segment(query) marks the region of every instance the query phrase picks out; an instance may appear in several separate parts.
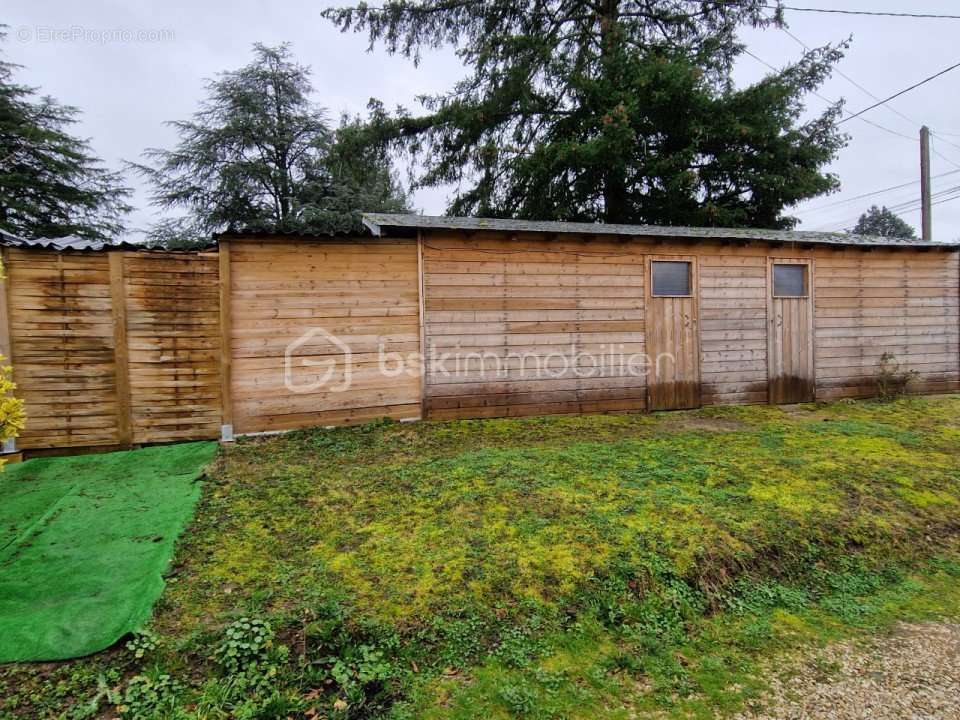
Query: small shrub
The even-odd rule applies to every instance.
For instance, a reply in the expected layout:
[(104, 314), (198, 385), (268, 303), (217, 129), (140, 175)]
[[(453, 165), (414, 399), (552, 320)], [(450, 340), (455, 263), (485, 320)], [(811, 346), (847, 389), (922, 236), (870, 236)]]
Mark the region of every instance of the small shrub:
[(544, 651), (543, 642), (540, 636), (540, 619), (535, 616), (519, 627), (508, 627), (501, 632), (498, 646), (494, 654), (507, 666), (513, 668), (525, 668), (529, 666), (532, 660)]
[(535, 680), (547, 693), (554, 693), (559, 691), (564, 685), (567, 680), (563, 672), (556, 671), (552, 671), (541, 668), (537, 668), (533, 674)]
[(919, 373), (914, 370), (901, 370), (900, 365), (893, 354), (885, 352), (878, 362), (876, 381), (879, 399), (886, 401), (892, 401), (907, 393), (910, 384), (918, 377)]
[(122, 717), (134, 720), (153, 718), (166, 712), (171, 712), (176, 708), (177, 697), (183, 690), (183, 685), (167, 674), (160, 674), (153, 677), (145, 675), (137, 675), (130, 679), (124, 691), (122, 703), (117, 708)]
[(134, 657), (138, 661), (142, 660), (156, 651), (160, 643), (158, 636), (146, 629), (142, 629), (134, 632), (132, 637), (126, 644), (126, 648)]
[(273, 646), (273, 631), (268, 623), (259, 619), (241, 618), (227, 627), (225, 634), (226, 638), (214, 652), (214, 660), (228, 674), (239, 673), (266, 661), (270, 650)]
[(523, 684), (517, 684), (515, 685), (508, 685), (501, 688), (498, 693), (500, 698), (512, 714), (521, 717), (532, 715), (538, 705), (538, 699), (536, 693), (530, 688)]
[(725, 605), (731, 610), (739, 614), (752, 613), (757, 613), (770, 608), (779, 607), (792, 611), (801, 610), (809, 604), (810, 600), (807, 592), (802, 588), (786, 586), (776, 581), (742, 579), (734, 584), (731, 592), (723, 598)]
[(466, 614), (460, 617), (440, 617), (431, 621), (429, 639), (436, 649), (438, 664), (443, 667), (465, 667), (481, 653), (482, 643), (486, 625), (478, 615)]
[[(11, 396), (17, 385), (12, 380), (13, 374), (13, 367), (3, 364), (5, 358), (0, 354), (0, 442), (16, 437), (24, 427), (25, 421), (25, 416), (23, 400)], [(1, 265), (0, 267), (0, 278), (3, 277)]]
[(329, 673), (342, 689), (350, 704), (361, 704), (377, 696), (379, 689), (390, 679), (396, 675), (396, 668), (384, 655), (382, 651), (369, 645), (363, 645), (344, 653), (340, 658), (335, 658)]

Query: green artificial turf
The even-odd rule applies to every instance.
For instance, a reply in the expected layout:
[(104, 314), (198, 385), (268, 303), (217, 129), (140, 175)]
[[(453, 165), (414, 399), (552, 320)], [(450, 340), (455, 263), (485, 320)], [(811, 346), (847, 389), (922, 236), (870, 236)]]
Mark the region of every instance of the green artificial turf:
[(78, 457), (36, 459), (6, 467), (0, 475), (0, 662), (66, 659), (86, 655), (106, 648), (147, 620), (164, 587), (162, 575), (170, 559), (176, 539), (192, 515), (200, 490), (197, 480), (216, 452), (216, 443), (193, 443)]

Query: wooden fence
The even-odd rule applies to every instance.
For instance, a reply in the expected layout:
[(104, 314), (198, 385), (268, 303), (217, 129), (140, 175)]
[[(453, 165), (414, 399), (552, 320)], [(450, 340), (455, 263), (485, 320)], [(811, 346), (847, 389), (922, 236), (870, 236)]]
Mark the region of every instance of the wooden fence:
[(220, 381), (220, 341), (217, 254), (142, 252), (71, 253), (6, 247), (3, 255), (6, 277), (0, 301), (0, 353), (12, 360), (18, 396), (23, 398), (28, 421), (16, 444), (24, 450), (96, 446), (127, 446), (132, 444), (219, 437), (221, 416)]
[[(279, 431), (310, 426), (365, 422), (379, 418), (410, 419), (421, 417), (420, 366), (393, 378), (379, 372), (379, 353), (418, 353), (420, 345), (418, 282), (418, 249), (416, 241), (336, 238), (284, 238), (271, 240), (222, 241), (220, 245), (220, 268), (225, 281), (220, 303), (225, 333), (224, 373), (225, 423), (240, 433)], [(334, 373), (321, 388), (315, 385), (330, 367)], [(349, 391), (329, 392), (347, 380)], [(344, 362), (343, 344), (350, 349), (349, 363)]]

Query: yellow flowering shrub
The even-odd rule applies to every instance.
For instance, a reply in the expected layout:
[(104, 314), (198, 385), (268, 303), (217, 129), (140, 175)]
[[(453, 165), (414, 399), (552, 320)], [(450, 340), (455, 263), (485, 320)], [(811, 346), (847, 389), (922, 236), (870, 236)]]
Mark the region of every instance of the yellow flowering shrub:
[[(22, 400), (14, 397), (13, 392), (16, 386), (13, 380), (13, 366), (1, 364), (7, 359), (0, 355), (0, 443), (15, 437), (24, 428), (25, 418)], [(3, 267), (0, 263), (0, 280), (4, 277)]]
[[(25, 418), (22, 400), (15, 398), (12, 394), (16, 387), (12, 379), (12, 367), (4, 364), (0, 369), (0, 441), (4, 441), (17, 436), (24, 426)], [(0, 355), (0, 361), (5, 360)]]

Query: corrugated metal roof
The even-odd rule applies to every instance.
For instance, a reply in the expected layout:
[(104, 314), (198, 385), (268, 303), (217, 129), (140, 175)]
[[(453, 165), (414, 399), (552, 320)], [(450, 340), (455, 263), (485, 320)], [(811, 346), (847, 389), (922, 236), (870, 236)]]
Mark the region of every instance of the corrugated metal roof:
[(0, 244), (5, 245), (15, 245), (19, 244), (23, 242), (23, 240), (17, 236), (7, 232), (0, 229)]
[(310, 231), (299, 229), (276, 230), (256, 229), (227, 231), (214, 233), (212, 237), (215, 242), (220, 239), (269, 238), (302, 238), (306, 239), (313, 238), (340, 237), (348, 238), (369, 237), (369, 232), (366, 227), (358, 231), (342, 231), (338, 230), (326, 232)]
[(960, 249), (960, 243), (926, 243), (910, 239), (821, 232), (731, 228), (717, 228), (589, 223), (432, 216), (408, 214), (364, 213), (363, 221), (375, 236), (391, 228), (441, 230), (520, 232), (659, 237), (685, 239), (762, 241), (766, 242), (871, 247), (902, 247), (935, 248), (955, 250)]
[(146, 249), (142, 246), (125, 242), (111, 243), (100, 240), (94, 240), (72, 236), (68, 236), (60, 238), (47, 238), (25, 239), (0, 230), (0, 244), (11, 247), (28, 248), (58, 251), (100, 251), (110, 249)]

